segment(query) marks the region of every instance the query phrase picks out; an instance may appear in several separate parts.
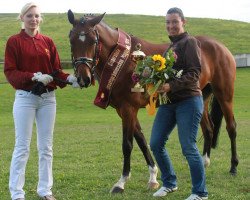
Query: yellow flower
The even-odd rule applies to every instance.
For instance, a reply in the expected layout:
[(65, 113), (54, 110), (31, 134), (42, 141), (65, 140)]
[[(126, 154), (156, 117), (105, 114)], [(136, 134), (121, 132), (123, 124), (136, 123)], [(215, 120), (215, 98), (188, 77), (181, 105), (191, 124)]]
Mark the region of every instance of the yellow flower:
[[(146, 107), (149, 113), (149, 114), (153, 114), (156, 108), (155, 105), (158, 98), (160, 105), (165, 104), (171, 102), (166, 93), (164, 94), (158, 93), (157, 90), (159, 86), (165, 83), (170, 81), (173, 77), (179, 78), (182, 76), (183, 70), (178, 71), (172, 68), (177, 60), (177, 56), (171, 48), (166, 54), (165, 58), (158, 54), (152, 56), (152, 55), (147, 56), (143, 59), (137, 61), (136, 67), (132, 76), (132, 80), (138, 80), (134, 82), (139, 84), (140, 89), (144, 89), (150, 97), (150, 103)], [(136, 84), (132, 91), (138, 91), (137, 86)]]
[(152, 58), (156, 65), (152, 66), (156, 69), (154, 70), (160, 71), (166, 68), (165, 62), (166, 64), (166, 59), (160, 55), (158, 54), (153, 56), (152, 57)]

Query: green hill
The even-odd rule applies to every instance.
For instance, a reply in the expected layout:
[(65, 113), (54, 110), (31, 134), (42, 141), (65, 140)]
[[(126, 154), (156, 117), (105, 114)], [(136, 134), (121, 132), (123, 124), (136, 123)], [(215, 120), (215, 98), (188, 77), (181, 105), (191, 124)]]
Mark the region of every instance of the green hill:
[[(207, 35), (215, 38), (224, 43), (230, 50), (233, 54), (244, 53), (250, 53), (250, 47), (249, 43), (250, 39), (250, 23), (228, 20), (201, 18), (187, 18), (188, 22), (186, 28), (189, 33), (193, 35)], [(161, 43), (169, 41), (165, 29), (165, 17), (163, 16), (130, 15), (118, 14), (106, 14), (104, 21), (112, 27), (118, 27), (129, 33), (155, 43)], [(61, 60), (70, 60), (70, 47), (68, 37), (69, 30), (71, 29), (71, 25), (68, 21), (66, 12), (61, 14), (44, 14), (44, 21), (41, 27), (42, 33), (46, 34), (52, 38), (56, 44)], [(4, 54), (5, 44), (9, 36), (18, 33), (20, 30), (20, 21), (17, 20), (17, 14), (0, 14), (0, 46), (1, 44), (0, 53), (0, 60), (3, 60)], [(83, 14), (77, 14), (78, 17)]]

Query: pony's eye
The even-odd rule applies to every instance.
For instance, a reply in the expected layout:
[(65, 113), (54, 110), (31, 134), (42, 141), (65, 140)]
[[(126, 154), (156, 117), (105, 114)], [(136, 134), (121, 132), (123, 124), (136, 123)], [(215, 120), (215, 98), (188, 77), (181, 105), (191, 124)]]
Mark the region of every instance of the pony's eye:
[(79, 35), (79, 39), (84, 42), (86, 38), (86, 36), (84, 35)]

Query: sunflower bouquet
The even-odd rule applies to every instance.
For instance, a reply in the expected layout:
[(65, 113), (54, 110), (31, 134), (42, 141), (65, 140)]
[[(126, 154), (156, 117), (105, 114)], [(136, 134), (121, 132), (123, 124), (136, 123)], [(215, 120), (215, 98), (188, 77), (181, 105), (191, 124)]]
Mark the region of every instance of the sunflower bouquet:
[(137, 65), (132, 75), (132, 79), (134, 82), (136, 87), (132, 88), (132, 91), (145, 91), (149, 94), (152, 99), (156, 97), (159, 98), (159, 103), (161, 104), (165, 104), (169, 102), (170, 101), (166, 94), (157, 94), (157, 90), (161, 84), (163, 84), (167, 82), (173, 78), (174, 77), (180, 77), (182, 73), (182, 71), (178, 71), (172, 68), (177, 58), (177, 56), (172, 49), (169, 49), (167, 53), (166, 54), (165, 58), (160, 55), (157, 54), (152, 56), (146, 56), (142, 59), (140, 59), (136, 60)]

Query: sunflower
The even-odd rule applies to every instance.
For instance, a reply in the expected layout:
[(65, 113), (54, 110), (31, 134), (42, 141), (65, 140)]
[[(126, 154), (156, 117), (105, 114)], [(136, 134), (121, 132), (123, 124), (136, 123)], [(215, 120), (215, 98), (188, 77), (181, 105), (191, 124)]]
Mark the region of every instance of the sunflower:
[(160, 55), (159, 54), (155, 54), (157, 55), (152, 56), (152, 60), (156, 63), (152, 66), (156, 71), (161, 71), (166, 68), (166, 59)]

